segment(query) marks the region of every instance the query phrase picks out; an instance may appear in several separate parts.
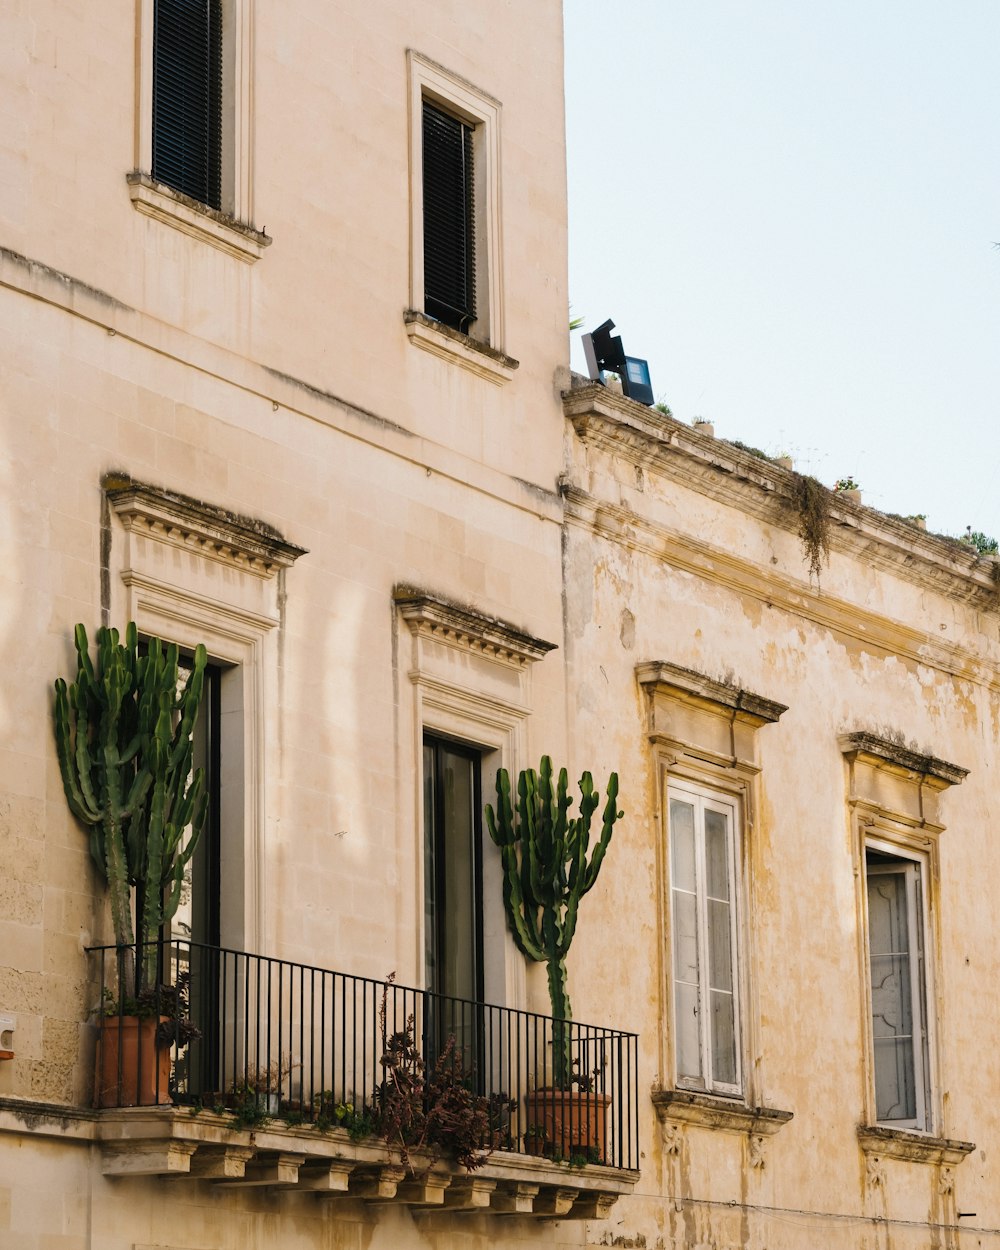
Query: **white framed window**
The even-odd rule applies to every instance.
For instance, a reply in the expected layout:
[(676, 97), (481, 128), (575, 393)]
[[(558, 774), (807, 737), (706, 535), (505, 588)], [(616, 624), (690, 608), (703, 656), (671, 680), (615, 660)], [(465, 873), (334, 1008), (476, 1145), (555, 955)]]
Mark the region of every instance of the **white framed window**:
[(865, 843), (865, 860), (868, 976), (876, 1123), (883, 1126), (933, 1132), (933, 1061), (930, 966), (926, 953), (929, 923), (926, 883), (928, 874), (928, 856), (870, 837)]
[(678, 780), (668, 780), (666, 791), (671, 917), (671, 963), (673, 992), (676, 1081), (677, 1087), (736, 1096), (743, 1094), (741, 1048), (739, 950), (739, 803), (732, 797)]
[[(863, 1150), (873, 1155), (902, 1150), (901, 1156), (934, 1161), (946, 1127), (946, 1108), (941, 1092), (947, 1086), (946, 1051), (937, 1023), (941, 1018), (940, 975), (934, 932), (936, 922), (944, 791), (964, 780), (968, 770), (943, 759), (908, 748), (899, 742), (861, 729), (839, 736), (846, 767), (848, 803), (852, 816), (858, 935), (860, 1003), (865, 1041), (864, 1121), (858, 1131)], [(928, 1137), (927, 1152), (919, 1155), (919, 1136)], [(952, 1161), (957, 1163), (970, 1147), (958, 1149)], [(899, 1130), (896, 1146), (892, 1135), (885, 1130)]]
[(500, 102), (414, 50), (407, 51), (409, 85), (411, 246), (409, 309), (405, 323), (412, 341), (440, 355), (448, 355), (499, 383), (512, 375), (517, 363), (504, 356), (504, 316), (502, 274)]
[(780, 719), (787, 707), (729, 680), (725, 682), (671, 662), (662, 660), (639, 663), (635, 676), (645, 696), (646, 730), (658, 762), (658, 806), (662, 831), (657, 847), (660, 905), (664, 933), (663, 988), (660, 1000), (660, 1074), (652, 1094), (658, 1117), (670, 1133), (687, 1124), (745, 1135), (751, 1159), (759, 1156), (761, 1144), (792, 1118), (792, 1112), (775, 1107), (768, 1095), (767, 1058), (761, 1031), (753, 916), (755, 884), (765, 870), (759, 836), (762, 784), (759, 731)]
[(272, 239), (253, 227), (252, 119), (253, 0), (137, 0), (135, 166), (126, 179), (135, 209), (250, 264), (260, 257)]

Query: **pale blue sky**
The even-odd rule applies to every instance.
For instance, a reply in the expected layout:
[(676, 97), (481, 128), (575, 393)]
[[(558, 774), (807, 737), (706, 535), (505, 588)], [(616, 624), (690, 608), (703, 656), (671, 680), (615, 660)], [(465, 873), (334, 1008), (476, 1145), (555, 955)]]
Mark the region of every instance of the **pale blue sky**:
[[(927, 513), (929, 529), (959, 535), (968, 525), (1000, 538), (1000, 251), (992, 246), (1000, 237), (1000, 0), (616, 0), (565, 0), (571, 299), (587, 330), (611, 316), (629, 354), (649, 358), (654, 392), (684, 421), (698, 415), (714, 420), (717, 435), (795, 456), (796, 466), (828, 483), (851, 474), (872, 506), (901, 514)], [(585, 373), (578, 332), (573, 335), (573, 366)]]

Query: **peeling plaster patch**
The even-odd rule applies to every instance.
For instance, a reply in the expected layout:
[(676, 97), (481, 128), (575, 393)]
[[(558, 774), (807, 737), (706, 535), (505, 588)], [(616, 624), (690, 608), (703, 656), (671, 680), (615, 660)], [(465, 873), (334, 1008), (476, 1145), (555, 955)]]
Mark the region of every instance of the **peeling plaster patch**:
[(582, 683), (578, 686), (577, 693), (577, 701), (578, 711), (592, 713), (596, 713), (600, 706), (600, 700), (595, 694), (592, 688), (588, 685)]
[(620, 636), (621, 643), (624, 649), (631, 651), (635, 644), (635, 617), (628, 608), (624, 608), (621, 613)]

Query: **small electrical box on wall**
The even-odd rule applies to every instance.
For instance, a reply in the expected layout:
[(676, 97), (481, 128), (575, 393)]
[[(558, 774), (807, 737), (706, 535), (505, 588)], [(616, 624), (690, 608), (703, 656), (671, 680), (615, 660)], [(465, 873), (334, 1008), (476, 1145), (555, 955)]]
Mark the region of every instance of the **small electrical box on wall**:
[(0, 1013), (0, 1060), (10, 1060), (14, 1058), (13, 1041), (13, 1034), (16, 1021), (14, 1015)]

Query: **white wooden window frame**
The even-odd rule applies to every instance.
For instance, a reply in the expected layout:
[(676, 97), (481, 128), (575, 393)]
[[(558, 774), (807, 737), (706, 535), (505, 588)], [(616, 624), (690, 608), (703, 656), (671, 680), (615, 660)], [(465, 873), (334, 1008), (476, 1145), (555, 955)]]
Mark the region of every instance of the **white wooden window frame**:
[(413, 49), (407, 49), (410, 156), (409, 164), (411, 237), (410, 258), (410, 308), (419, 312), (424, 310), (422, 118), (425, 99), (473, 127), (473, 152), (475, 188), (477, 316), (465, 336), (442, 331), (431, 344), (426, 335), (434, 329), (416, 321), (406, 326), (413, 341), (439, 355), (452, 354), (458, 363), (468, 364), (459, 340), (466, 338), (484, 343), (503, 353), (505, 340), (502, 271), (501, 189), (501, 103), (462, 78)]
[(222, 59), (223, 80), (221, 174), (221, 211), (198, 205), (152, 179), (153, 127), (153, 52), (154, 0), (136, 0), (136, 111), (134, 133), (133, 172), (127, 177), (133, 207), (250, 264), (261, 256), (270, 239), (253, 228), (253, 116), (254, 0), (222, 0), (223, 36)]
[[(865, 888), (863, 892), (865, 977), (867, 1008), (866, 1020), (871, 1068), (869, 1095), (871, 1110), (870, 1122), (885, 1127), (933, 1134), (936, 1128), (935, 1093), (936, 1087), (936, 1050), (931, 915), (929, 892), (931, 866), (929, 854), (887, 838), (868, 835), (864, 842)], [(911, 1118), (882, 1119), (878, 1117), (874, 1012), (871, 966), (871, 932), (868, 905), (868, 882), (871, 877), (901, 872), (905, 873), (907, 914), (910, 935), (917, 935), (919, 942), (919, 959), (913, 957), (913, 938), (910, 939), (911, 953), (908, 991), (914, 1028), (912, 1044), (915, 1098), (915, 1115)], [(868, 851), (891, 858), (892, 864), (874, 864), (869, 862)]]
[[(672, 860), (673, 843), (670, 815), (670, 799), (676, 797), (691, 803), (695, 811), (696, 898), (700, 1012), (699, 1031), (701, 1077), (681, 1073), (678, 1041), (674, 1045), (674, 1077), (677, 1088), (741, 1098), (744, 1091), (742, 1005), (741, 983), (743, 974), (741, 927), (742, 921), (741, 842), (742, 817), (739, 797), (669, 775), (665, 779), (664, 807), (667, 835), (666, 863), (670, 912), (670, 957), (668, 961), (674, 1039), (680, 1038), (677, 1020), (676, 933), (675, 893), (679, 890), (673, 879)], [(707, 809), (718, 812), (727, 818), (727, 863), (730, 910), (729, 942), (733, 989), (733, 1017), (736, 1081), (731, 1083), (715, 1078), (713, 1071), (710, 1009), (709, 964), (710, 940), (706, 878), (704, 813)]]

